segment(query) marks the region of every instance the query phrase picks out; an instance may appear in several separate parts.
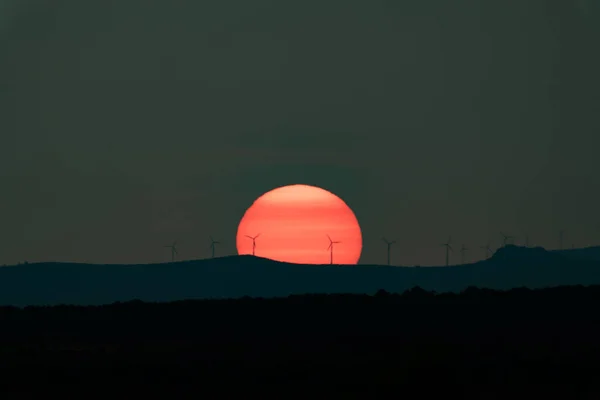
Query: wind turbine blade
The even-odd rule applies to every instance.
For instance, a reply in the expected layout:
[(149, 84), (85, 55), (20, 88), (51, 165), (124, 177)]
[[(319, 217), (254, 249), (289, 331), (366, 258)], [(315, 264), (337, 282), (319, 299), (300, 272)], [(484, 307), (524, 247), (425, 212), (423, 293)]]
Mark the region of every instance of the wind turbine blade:
[(328, 238), (331, 243), (332, 241), (332, 240), (328, 234), (325, 235), (328, 237)]
[(332, 247), (332, 243), (330, 243), (330, 244), (326, 250), (330, 250)]
[(254, 238), (248, 235), (245, 235), (247, 238), (254, 239)]

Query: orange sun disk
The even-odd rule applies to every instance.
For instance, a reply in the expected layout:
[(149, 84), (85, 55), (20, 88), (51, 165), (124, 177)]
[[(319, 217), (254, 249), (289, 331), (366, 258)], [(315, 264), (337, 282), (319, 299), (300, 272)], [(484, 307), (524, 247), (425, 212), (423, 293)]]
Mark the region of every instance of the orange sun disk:
[(238, 254), (252, 254), (253, 248), (252, 237), (261, 234), (256, 240), (255, 255), (285, 262), (308, 264), (330, 264), (329, 237), (335, 242), (333, 249), (333, 264), (358, 264), (362, 249), (362, 233), (356, 217), (352, 210), (341, 198), (326, 190), (317, 187), (305, 185), (290, 185), (271, 190), (258, 198), (245, 213), (239, 224), (236, 239)]

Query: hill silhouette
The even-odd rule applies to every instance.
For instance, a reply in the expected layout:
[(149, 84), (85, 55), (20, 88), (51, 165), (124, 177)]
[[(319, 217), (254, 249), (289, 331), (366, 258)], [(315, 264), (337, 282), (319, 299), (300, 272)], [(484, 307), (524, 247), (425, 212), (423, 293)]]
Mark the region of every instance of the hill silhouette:
[(589, 260), (593, 260), (600, 261), (600, 246), (589, 246), (591, 247), (569, 249), (561, 250), (554, 250), (553, 253), (562, 255), (573, 258)]
[(357, 293), (372, 294), (381, 289), (390, 292), (402, 292), (416, 286), (438, 292), (457, 292), (471, 286), (502, 290), (517, 287), (537, 288), (580, 284), (585, 285), (600, 284), (600, 261), (586, 258), (586, 254), (595, 254), (595, 248), (579, 251), (559, 252), (547, 251), (541, 248), (527, 248), (509, 245), (498, 250), (490, 259), (470, 264), (447, 267), (428, 267), (424, 268), (357, 265), (352, 266), (288, 264), (251, 256), (233, 256), (214, 259), (143, 265), (105, 265), (62, 263), (34, 263), (0, 268), (0, 304), (17, 306), (67, 304), (92, 305), (137, 299), (154, 302), (209, 298), (276, 297), (308, 293)]

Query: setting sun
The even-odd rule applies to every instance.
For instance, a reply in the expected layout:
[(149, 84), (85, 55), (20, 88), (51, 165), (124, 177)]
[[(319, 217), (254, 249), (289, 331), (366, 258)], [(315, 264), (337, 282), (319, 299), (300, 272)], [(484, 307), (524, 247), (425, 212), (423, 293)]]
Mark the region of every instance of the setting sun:
[[(348, 205), (339, 197), (328, 191), (317, 187), (305, 185), (291, 185), (274, 189), (262, 195), (248, 208), (239, 224), (236, 239), (238, 254), (254, 254), (258, 256), (286, 262), (309, 264), (329, 264), (332, 256), (334, 264), (357, 264), (362, 250), (362, 237), (361, 230), (355, 215)], [(331, 243), (329, 237), (333, 243), (333, 254), (329, 248)]]

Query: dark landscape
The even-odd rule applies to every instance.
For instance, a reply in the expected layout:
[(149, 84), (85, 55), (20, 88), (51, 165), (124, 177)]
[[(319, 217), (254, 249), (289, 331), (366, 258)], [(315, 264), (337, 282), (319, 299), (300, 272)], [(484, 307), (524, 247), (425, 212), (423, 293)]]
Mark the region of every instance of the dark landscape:
[(0, 307), (0, 376), (3, 394), (18, 397), (49, 395), (124, 398), (198, 397), (221, 398), (261, 397), (296, 398), (335, 396), (351, 397), (454, 396), (471, 399), (498, 399), (507, 396), (534, 396), (538, 398), (599, 398), (600, 286), (566, 286), (534, 290), (519, 287), (508, 291), (470, 288), (462, 292), (435, 294), (416, 288), (397, 295), (382, 291), (374, 295), (302, 295), (270, 299), (252, 298), (149, 303), (134, 301), (101, 306)]
[(490, 259), (470, 264), (445, 267), (416, 267), (303, 265), (282, 263), (262, 258), (249, 256), (235, 256), (212, 259), (148, 265), (94, 265), (62, 263), (36, 263), (0, 268), (0, 305), (51, 305), (60, 304), (97, 305), (130, 300), (153, 301), (170, 301), (207, 298), (280, 297), (310, 293), (334, 294), (339, 293), (372, 294), (381, 289), (391, 292), (402, 292), (417, 286), (437, 292), (457, 292), (471, 286), (502, 290), (518, 287), (540, 288), (564, 285), (600, 284), (600, 261), (597, 257), (600, 249), (596, 247), (558, 251), (548, 251), (541, 248), (529, 248), (509, 245), (498, 249)]
[[(600, 312), (600, 264), (592, 258), (597, 248), (557, 251), (509, 246), (499, 249), (489, 260), (471, 265), (448, 267), (316, 267), (282, 264), (259, 258), (241, 257), (148, 266), (104, 266), (57, 264), (30, 264), (0, 269), (3, 303), (37, 302), (46, 306), (0, 307), (0, 374), (3, 393), (18, 397), (48, 395), (125, 398), (195, 397), (234, 398), (250, 396), (285, 398), (340, 396), (355, 398), (416, 395), (425, 398), (454, 395), (469, 399), (489, 399), (520, 395), (548, 398), (598, 398), (600, 394)], [(178, 292), (182, 298), (231, 296), (239, 298), (172, 301)], [(80, 306), (57, 303), (99, 304), (122, 298), (113, 304)], [(487, 283), (497, 289), (473, 287), (472, 282)], [(30, 280), (28, 286), (18, 280), (36, 275), (44, 275)], [(503, 291), (520, 280), (528, 283)]]

